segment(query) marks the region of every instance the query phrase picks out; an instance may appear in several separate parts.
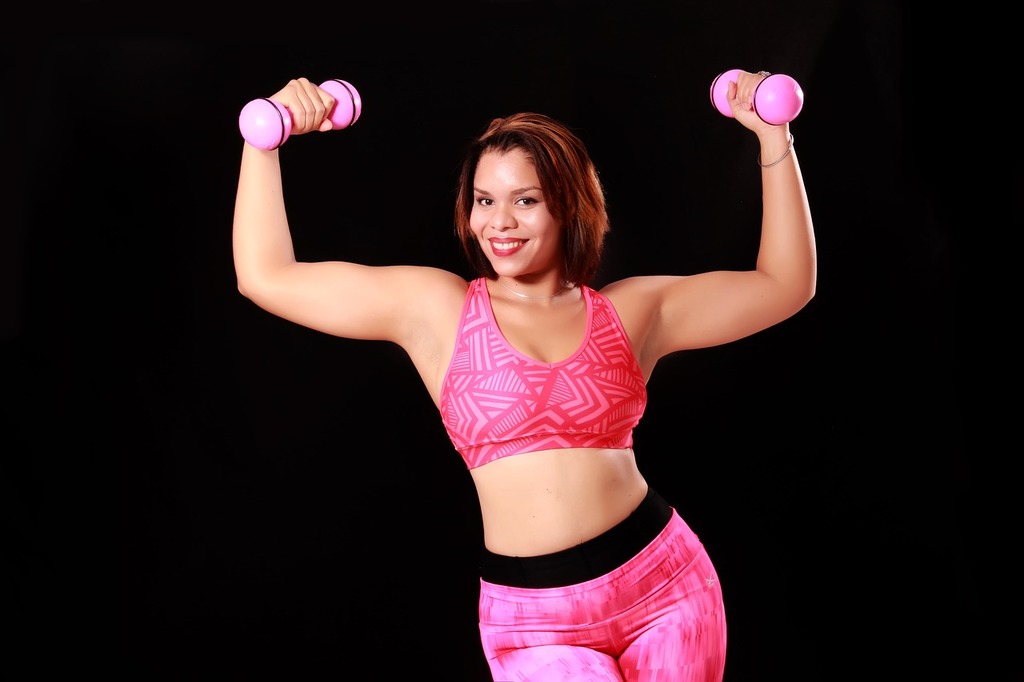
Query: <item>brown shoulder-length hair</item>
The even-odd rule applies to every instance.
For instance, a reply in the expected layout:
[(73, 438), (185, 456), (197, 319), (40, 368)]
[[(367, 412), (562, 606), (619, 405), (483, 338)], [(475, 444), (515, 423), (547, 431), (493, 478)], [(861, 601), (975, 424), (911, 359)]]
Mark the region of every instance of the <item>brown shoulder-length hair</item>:
[(462, 162), (458, 182), (455, 210), (455, 229), (465, 254), (477, 274), (492, 279), (498, 277), (470, 228), (470, 215), (474, 205), (474, 177), (481, 156), (492, 151), (504, 153), (514, 149), (521, 149), (534, 163), (549, 211), (563, 226), (564, 278), (580, 286), (590, 284), (598, 270), (609, 225), (604, 192), (591, 157), (581, 139), (565, 125), (545, 115), (525, 112), (493, 120), (482, 134), (469, 144)]

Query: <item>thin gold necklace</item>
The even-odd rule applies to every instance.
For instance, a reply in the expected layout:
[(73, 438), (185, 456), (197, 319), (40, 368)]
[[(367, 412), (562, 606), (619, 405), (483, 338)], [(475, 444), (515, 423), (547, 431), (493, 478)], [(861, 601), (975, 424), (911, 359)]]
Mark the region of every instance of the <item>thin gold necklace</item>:
[(498, 284), (512, 294), (520, 298), (527, 299), (552, 299), (560, 295), (572, 287), (567, 283), (563, 283), (562, 288), (558, 290), (555, 294), (548, 296), (531, 296), (514, 290), (504, 284), (501, 280), (497, 280)]

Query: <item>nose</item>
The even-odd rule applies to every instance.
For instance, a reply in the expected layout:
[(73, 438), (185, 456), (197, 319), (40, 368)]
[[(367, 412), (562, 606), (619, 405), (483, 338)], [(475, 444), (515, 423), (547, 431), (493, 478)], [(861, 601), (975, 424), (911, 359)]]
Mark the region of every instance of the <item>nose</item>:
[(504, 208), (498, 207), (492, 215), (491, 226), (498, 231), (502, 231), (516, 227), (517, 223), (513, 214)]

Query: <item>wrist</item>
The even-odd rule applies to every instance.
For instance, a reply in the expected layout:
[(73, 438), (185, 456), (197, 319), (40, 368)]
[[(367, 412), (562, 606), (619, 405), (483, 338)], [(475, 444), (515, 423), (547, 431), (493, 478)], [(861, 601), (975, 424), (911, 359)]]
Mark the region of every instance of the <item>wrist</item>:
[(780, 163), (787, 158), (791, 154), (795, 139), (792, 133), (787, 130), (785, 139), (781, 141), (774, 138), (770, 140), (761, 139), (761, 149), (757, 159), (758, 165), (763, 169), (770, 168)]

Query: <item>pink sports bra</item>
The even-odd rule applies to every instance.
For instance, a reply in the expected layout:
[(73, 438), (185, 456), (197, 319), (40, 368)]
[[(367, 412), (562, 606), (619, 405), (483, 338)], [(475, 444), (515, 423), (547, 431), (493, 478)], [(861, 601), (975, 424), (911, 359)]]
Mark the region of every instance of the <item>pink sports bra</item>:
[(470, 470), (507, 456), (548, 449), (569, 448), (631, 448), (634, 428), (644, 413), (648, 396), (644, 378), (621, 322), (609, 299), (587, 286), (581, 288), (587, 308), (587, 329), (582, 344), (568, 359), (555, 363), (542, 363), (519, 352), (506, 341), (494, 319), (485, 277), (471, 281), (461, 316), (453, 357), (442, 384), (440, 407), (442, 421), (452, 442)]

